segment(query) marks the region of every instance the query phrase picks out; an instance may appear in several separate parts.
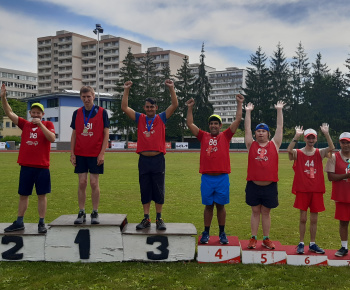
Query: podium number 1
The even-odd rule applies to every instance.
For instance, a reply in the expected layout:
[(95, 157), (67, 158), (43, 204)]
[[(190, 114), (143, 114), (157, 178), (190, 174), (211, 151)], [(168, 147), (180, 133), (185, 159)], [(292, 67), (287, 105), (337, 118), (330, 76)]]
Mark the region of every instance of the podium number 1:
[(79, 251), (80, 259), (89, 259), (90, 253), (90, 234), (89, 229), (80, 229), (75, 239), (74, 243), (75, 243), (79, 245)]

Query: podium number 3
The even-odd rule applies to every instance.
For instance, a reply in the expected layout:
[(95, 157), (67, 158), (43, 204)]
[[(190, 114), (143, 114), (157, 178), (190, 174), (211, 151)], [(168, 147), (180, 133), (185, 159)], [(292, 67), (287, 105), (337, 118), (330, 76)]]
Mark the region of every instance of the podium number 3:
[(169, 250), (167, 249), (169, 245), (168, 238), (165, 236), (148, 236), (147, 239), (146, 243), (150, 245), (152, 245), (156, 242), (160, 242), (160, 246), (157, 247), (156, 250), (157, 249), (161, 252), (160, 254), (156, 254), (152, 251), (148, 251), (147, 254), (147, 258), (151, 260), (164, 260), (168, 258), (169, 254)]

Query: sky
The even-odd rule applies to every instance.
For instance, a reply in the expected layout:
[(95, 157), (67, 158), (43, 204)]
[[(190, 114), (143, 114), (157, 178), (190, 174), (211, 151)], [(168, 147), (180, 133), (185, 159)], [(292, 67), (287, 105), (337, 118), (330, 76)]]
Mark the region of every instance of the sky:
[(271, 56), (280, 42), (288, 61), (294, 56), (297, 46), (301, 42), (311, 63), (315, 61), (317, 53), (321, 53), (323, 62), (333, 71), (338, 68), (346, 73), (345, 60), (350, 57), (350, 40), (348, 36), (350, 25), (350, 1), (346, 0), (181, 0), (172, 1), (162, 0), (8, 0), (0, 0), (0, 67), (33, 72), (37, 72), (37, 37), (56, 36), (56, 31), (65, 30), (88, 36), (96, 39), (93, 29), (98, 22), (104, 29), (104, 34), (109, 34), (141, 43), (143, 52), (150, 47), (160, 47), (166, 50), (172, 50), (188, 55), (190, 63), (198, 63), (203, 41), (205, 46), (205, 64), (220, 70), (230, 67), (247, 68), (250, 57), (260, 46), (268, 58), (268, 66)]

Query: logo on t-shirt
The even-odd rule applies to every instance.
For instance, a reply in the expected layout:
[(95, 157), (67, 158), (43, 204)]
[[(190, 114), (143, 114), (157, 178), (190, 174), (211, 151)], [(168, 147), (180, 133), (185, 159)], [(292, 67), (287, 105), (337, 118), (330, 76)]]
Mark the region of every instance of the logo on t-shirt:
[(257, 153), (258, 155), (255, 159), (259, 161), (268, 161), (268, 157), (266, 156), (267, 154), (267, 149), (265, 148), (258, 148)]

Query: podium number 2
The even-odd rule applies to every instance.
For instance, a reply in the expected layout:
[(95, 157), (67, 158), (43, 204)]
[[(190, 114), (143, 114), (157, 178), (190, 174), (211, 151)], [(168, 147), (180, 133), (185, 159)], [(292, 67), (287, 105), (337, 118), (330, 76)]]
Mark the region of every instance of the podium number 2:
[(4, 244), (15, 243), (15, 246), (14, 246), (8, 250), (2, 253), (2, 258), (8, 260), (21, 260), (23, 257), (23, 253), (16, 253), (17, 251), (23, 247), (23, 238), (20, 236), (3, 236), (2, 239), (1, 243)]
[(160, 246), (157, 247), (156, 250), (157, 249), (161, 252), (160, 254), (156, 254), (152, 251), (148, 251), (147, 254), (147, 258), (151, 260), (163, 260), (168, 258), (169, 254), (169, 250), (167, 249), (169, 245), (168, 238), (165, 236), (148, 236), (147, 239), (146, 243), (150, 245), (152, 245), (156, 242), (160, 242)]
[(75, 239), (74, 243), (75, 243), (79, 245), (79, 251), (80, 259), (89, 259), (90, 253), (90, 234), (89, 229), (80, 229)]

